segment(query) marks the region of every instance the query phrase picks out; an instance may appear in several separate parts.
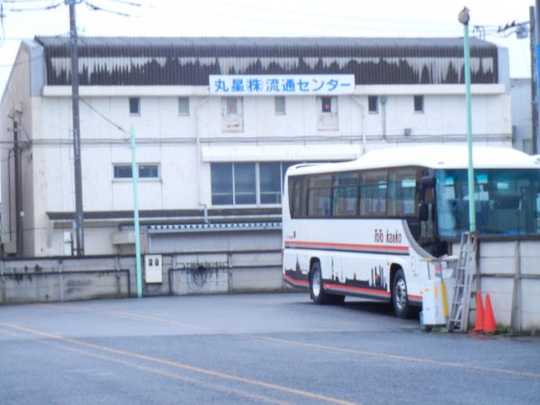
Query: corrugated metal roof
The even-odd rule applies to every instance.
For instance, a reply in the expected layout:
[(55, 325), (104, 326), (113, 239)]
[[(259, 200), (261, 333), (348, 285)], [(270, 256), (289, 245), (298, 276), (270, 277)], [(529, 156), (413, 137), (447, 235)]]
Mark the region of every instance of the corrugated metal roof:
[[(270, 38), (258, 37), (226, 38), (209, 37), (205, 38), (129, 37), (81, 37), (79, 50), (80, 62), (80, 81), (82, 85), (208, 85), (208, 76), (212, 74), (354, 74), (356, 84), (430, 84), (463, 82), (463, 55), (462, 38), (325, 38), (290, 37)], [(47, 85), (68, 85), (70, 81), (69, 39), (65, 37), (36, 37), (36, 41), (44, 46), (47, 72)], [(471, 46), (472, 83), (498, 83), (498, 51), (496, 45), (473, 38)]]
[[(121, 48), (129, 47), (134, 48), (149, 47), (156, 48), (163, 47), (186, 48), (194, 50), (198, 48), (221, 48), (228, 55), (244, 48), (271, 48), (277, 50), (281, 48), (292, 48), (296, 50), (303, 48), (313, 49), (328, 48), (335, 52), (342, 48), (412, 48), (416, 50), (434, 48), (450, 48), (463, 49), (463, 39), (458, 37), (452, 38), (445, 37), (435, 38), (399, 38), (377, 37), (364, 38), (354, 37), (80, 37), (80, 47)], [(46, 47), (69, 47), (69, 41), (67, 37), (36, 36), (36, 40)], [(471, 48), (492, 49), (497, 45), (475, 38), (471, 38)]]

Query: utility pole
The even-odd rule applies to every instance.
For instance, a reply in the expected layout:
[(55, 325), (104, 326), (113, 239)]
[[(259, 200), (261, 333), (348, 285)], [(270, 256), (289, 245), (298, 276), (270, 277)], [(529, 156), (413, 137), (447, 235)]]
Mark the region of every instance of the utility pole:
[(538, 126), (540, 106), (540, 93), (539, 89), (540, 81), (540, 0), (536, 0), (536, 6), (534, 10), (534, 18), (531, 18), (531, 26), (535, 26), (531, 29), (531, 33), (534, 34), (534, 40), (535, 48), (534, 57), (535, 65), (534, 70), (536, 74), (531, 77), (532, 82), (536, 77), (535, 96), (534, 100), (535, 108), (533, 111), (533, 123), (536, 112), (536, 125), (535, 130), (533, 133), (533, 154), (539, 154), (539, 147)]
[(20, 151), (18, 138), (19, 132), (18, 122), (16, 117), (12, 117), (13, 121), (14, 163), (15, 203), (15, 216), (16, 238), (16, 251), (18, 256), (23, 256), (24, 246), (23, 224), (22, 195), (21, 172)]
[(532, 144), (532, 154), (538, 154), (538, 145), (537, 147), (538, 139), (538, 106), (537, 99), (538, 95), (536, 63), (536, 30), (535, 7), (531, 6), (529, 9), (529, 25), (531, 65), (531, 98)]
[(76, 256), (84, 256), (84, 223), (83, 202), (82, 179), (81, 157), (80, 138), (80, 123), (79, 100), (79, 72), (77, 34), (76, 19), (76, 5), (80, 0), (64, 0), (69, 7), (70, 31), (71, 65), (72, 97), (73, 144), (74, 164), (75, 211), (75, 219), (74, 223), (76, 246)]

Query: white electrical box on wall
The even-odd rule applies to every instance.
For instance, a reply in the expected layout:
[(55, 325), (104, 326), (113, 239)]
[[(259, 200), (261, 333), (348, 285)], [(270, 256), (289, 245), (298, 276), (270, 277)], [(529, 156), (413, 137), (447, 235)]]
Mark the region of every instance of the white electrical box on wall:
[(145, 283), (162, 283), (163, 279), (162, 270), (163, 266), (162, 265), (162, 255), (145, 255)]

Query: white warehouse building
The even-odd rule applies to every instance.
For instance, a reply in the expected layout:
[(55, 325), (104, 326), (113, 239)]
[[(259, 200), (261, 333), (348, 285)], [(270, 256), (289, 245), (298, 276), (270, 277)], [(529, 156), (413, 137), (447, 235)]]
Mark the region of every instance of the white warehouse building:
[[(371, 148), (396, 147), (406, 143), (464, 142), (466, 138), (462, 39), (456, 38), (113, 38), (84, 37), (80, 39), (79, 58), (83, 200), (86, 255), (130, 253), (134, 250), (131, 156), (128, 134), (132, 128), (136, 133), (143, 249), (147, 254), (208, 249), (221, 250), (281, 246), (281, 196), (283, 175), (288, 166), (297, 162), (343, 161), (353, 159)], [(37, 37), (22, 43), (0, 105), (2, 203), (1, 208), (2, 244), (5, 253), (23, 256), (58, 256), (73, 254), (74, 191), (69, 39), (60, 37)], [(512, 146), (512, 130), (507, 51), (486, 41), (471, 41), (474, 142)]]

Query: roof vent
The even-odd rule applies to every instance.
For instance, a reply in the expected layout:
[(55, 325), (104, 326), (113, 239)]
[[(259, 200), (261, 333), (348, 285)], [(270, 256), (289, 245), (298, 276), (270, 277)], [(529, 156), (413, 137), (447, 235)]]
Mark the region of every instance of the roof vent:
[(410, 128), (404, 128), (403, 133), (404, 136), (408, 136), (407, 137), (412, 135), (412, 129)]

